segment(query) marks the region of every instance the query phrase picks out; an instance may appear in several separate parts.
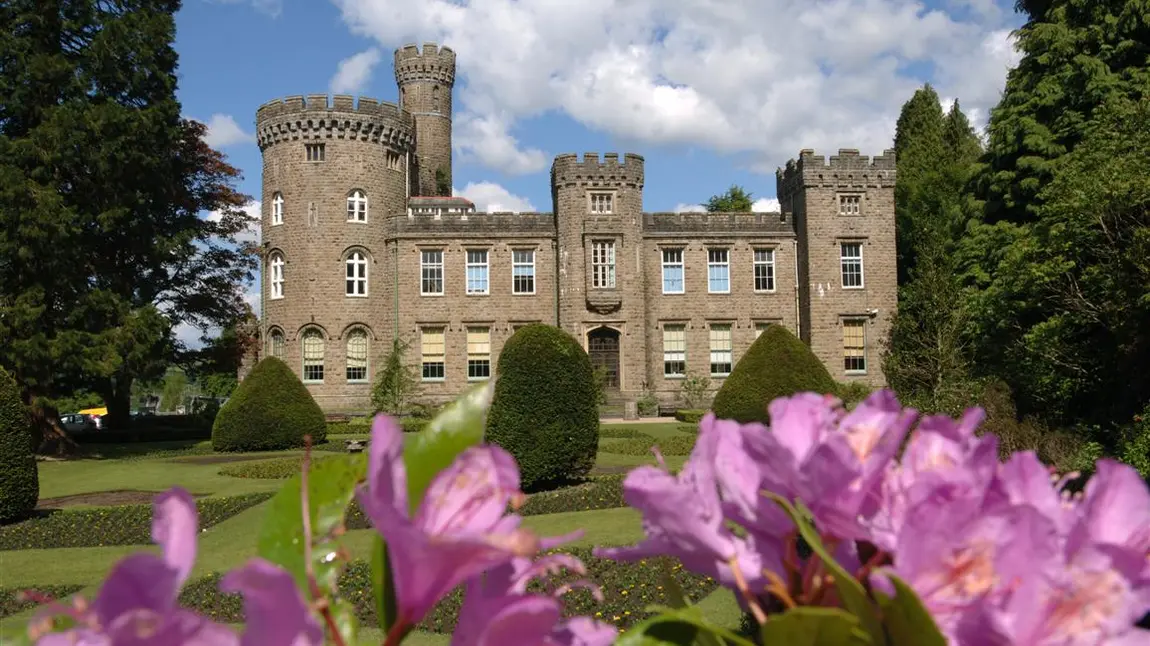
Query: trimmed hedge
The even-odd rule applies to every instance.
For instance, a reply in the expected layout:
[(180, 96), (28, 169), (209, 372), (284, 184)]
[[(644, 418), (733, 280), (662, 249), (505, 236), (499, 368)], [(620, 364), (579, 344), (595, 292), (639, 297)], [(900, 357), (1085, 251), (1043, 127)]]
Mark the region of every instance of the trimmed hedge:
[(177, 427), (161, 428), (156, 427), (140, 429), (105, 430), (75, 432), (68, 435), (81, 445), (96, 444), (122, 444), (183, 441), (202, 441), (212, 439), (212, 429), (209, 425), (197, 428), (181, 428)]
[(573, 337), (557, 327), (532, 323), (517, 330), (504, 345), (499, 358), (494, 395), (487, 422), (487, 441), (501, 446), (514, 456), (520, 467), (522, 486), (525, 491), (536, 491), (586, 476), (594, 465), (599, 439), (599, 415), (596, 387), (589, 356)]
[(35, 459), (31, 419), (28, 411), (21, 399), (18, 387), (13, 377), (0, 367), (0, 523), (12, 522), (28, 516), (35, 508), (39, 497), (38, 467)]
[[(77, 508), (51, 512), (0, 528), (0, 551), (76, 547), (97, 547), (119, 545), (151, 545), (152, 504), (133, 504), (108, 507)], [(208, 528), (269, 499), (273, 492), (262, 492), (237, 496), (201, 499), (196, 501), (201, 529)]]
[(63, 601), (83, 588), (81, 585), (38, 585), (33, 586), (6, 588), (0, 588), (0, 618), (5, 618), (40, 606), (38, 601), (20, 600), (21, 593), (33, 591), (45, 597)]
[(674, 436), (661, 439), (632, 438), (614, 442), (603, 448), (604, 452), (618, 455), (639, 456), (653, 456), (652, 447), (657, 446), (661, 454), (665, 456), (685, 456), (690, 454), (696, 442), (696, 438), (687, 436), (679, 437)]
[(754, 422), (769, 423), (768, 404), (776, 398), (790, 396), (798, 392), (809, 391), (825, 394), (838, 393), (838, 386), (822, 363), (813, 353), (807, 345), (782, 325), (770, 325), (758, 338), (739, 361), (716, 395), (711, 408), (718, 418), (735, 420), (741, 423)]
[(706, 414), (708, 411), (705, 409), (677, 409), (674, 414), (674, 418), (680, 422), (690, 424), (698, 424)]
[(217, 451), (258, 451), (279, 450), (302, 447), (305, 435), (310, 435), (314, 445), (326, 440), (327, 423), (323, 412), (300, 380), (282, 360), (270, 356), (260, 361), (243, 381), (217, 416), (212, 433), (213, 448)]
[[(259, 460), (230, 464), (220, 469), (219, 474), (231, 477), (254, 479), (286, 479), (301, 473), (303, 456), (291, 457)], [(321, 456), (312, 458), (313, 465), (323, 460), (336, 459), (338, 456)], [(358, 455), (366, 459), (366, 454), (362, 453)]]
[(652, 436), (633, 427), (622, 427), (600, 426), (600, 438), (651, 438)]
[[(564, 616), (589, 615), (623, 628), (630, 627), (648, 616), (647, 607), (654, 604), (669, 606), (672, 602), (661, 584), (664, 568), (670, 569), (674, 578), (694, 603), (717, 589), (716, 581), (686, 571), (679, 563), (666, 557), (631, 563), (622, 563), (594, 557), (588, 548), (573, 548), (560, 551), (578, 556), (586, 566), (587, 574), (582, 577), (568, 573), (552, 578), (552, 587), (584, 577), (601, 586), (604, 596), (603, 603), (596, 602), (589, 591), (578, 589), (563, 595)], [(238, 623), (243, 621), (242, 603), (239, 595), (225, 595), (217, 588), (222, 575), (214, 574), (188, 583), (180, 597), (181, 605), (202, 613), (219, 622)], [(340, 596), (352, 602), (362, 626), (377, 626), (370, 563), (363, 561), (354, 561), (348, 565), (339, 580)], [(461, 586), (441, 600), (420, 625), (419, 629), (440, 633), (453, 633), (463, 596)], [(532, 592), (544, 592), (537, 582), (528, 587)]]

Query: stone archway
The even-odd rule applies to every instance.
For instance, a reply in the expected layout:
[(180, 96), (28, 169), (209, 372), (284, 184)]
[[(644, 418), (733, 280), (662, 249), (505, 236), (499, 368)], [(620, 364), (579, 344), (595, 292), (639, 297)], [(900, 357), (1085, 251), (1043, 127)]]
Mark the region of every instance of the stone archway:
[(588, 331), (587, 336), (587, 344), (589, 356), (594, 369), (602, 368), (605, 374), (604, 387), (609, 391), (618, 391), (620, 387), (620, 334), (618, 330), (606, 327), (599, 327)]

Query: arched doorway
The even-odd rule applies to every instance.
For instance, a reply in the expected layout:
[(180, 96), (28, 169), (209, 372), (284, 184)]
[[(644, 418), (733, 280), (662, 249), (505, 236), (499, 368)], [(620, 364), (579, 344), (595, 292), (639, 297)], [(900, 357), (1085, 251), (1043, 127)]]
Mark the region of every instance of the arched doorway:
[(618, 390), (620, 386), (619, 379), (619, 365), (620, 333), (616, 330), (605, 327), (599, 327), (588, 332), (588, 353), (594, 369), (601, 369), (604, 373), (604, 387), (609, 390)]

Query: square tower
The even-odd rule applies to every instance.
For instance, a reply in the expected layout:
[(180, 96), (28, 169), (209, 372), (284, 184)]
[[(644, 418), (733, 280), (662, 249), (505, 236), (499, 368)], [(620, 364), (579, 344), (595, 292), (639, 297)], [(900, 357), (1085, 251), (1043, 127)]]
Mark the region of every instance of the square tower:
[(839, 381), (860, 381), (876, 387), (886, 385), (882, 362), (897, 301), (897, 282), (894, 197), (896, 171), (894, 150), (887, 150), (872, 159), (853, 149), (842, 149), (828, 159), (807, 148), (777, 172), (777, 191), (784, 213), (794, 216), (799, 245), (799, 269), (800, 335)]

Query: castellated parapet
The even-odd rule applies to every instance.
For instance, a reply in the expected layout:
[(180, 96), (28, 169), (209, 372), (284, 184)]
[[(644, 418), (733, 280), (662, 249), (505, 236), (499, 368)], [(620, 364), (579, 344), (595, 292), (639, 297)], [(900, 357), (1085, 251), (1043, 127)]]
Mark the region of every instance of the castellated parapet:
[(784, 168), (778, 168), (777, 174), (778, 195), (789, 195), (801, 187), (818, 187), (846, 189), (889, 188), (894, 186), (896, 175), (896, 159), (894, 150), (888, 149), (881, 155), (872, 157), (859, 154), (858, 149), (839, 149), (838, 154), (830, 156), (829, 160), (823, 155), (816, 155), (813, 149), (804, 149), (797, 160), (790, 159)]
[(408, 44), (396, 50), (394, 54), (396, 81), (401, 84), (412, 81), (433, 80), (448, 85), (454, 85), (456, 64), (456, 54), (451, 48), (432, 42), (424, 43), (422, 53), (416, 44)]
[(636, 188), (642, 188), (644, 184), (644, 159), (641, 155), (630, 153), (624, 154), (622, 164), (617, 153), (605, 153), (601, 160), (598, 152), (586, 152), (581, 160), (575, 153), (558, 154), (554, 159), (551, 175), (553, 186), (570, 185), (614, 187), (625, 186)]
[(257, 138), (261, 150), (273, 144), (286, 141), (335, 139), (358, 140), (373, 143), (383, 143), (398, 152), (407, 152), (414, 147), (415, 122), (412, 116), (395, 104), (365, 97), (356, 98), (346, 95), (336, 95), (330, 102), (327, 94), (314, 94), (306, 96), (295, 95), (265, 103), (257, 109)]

